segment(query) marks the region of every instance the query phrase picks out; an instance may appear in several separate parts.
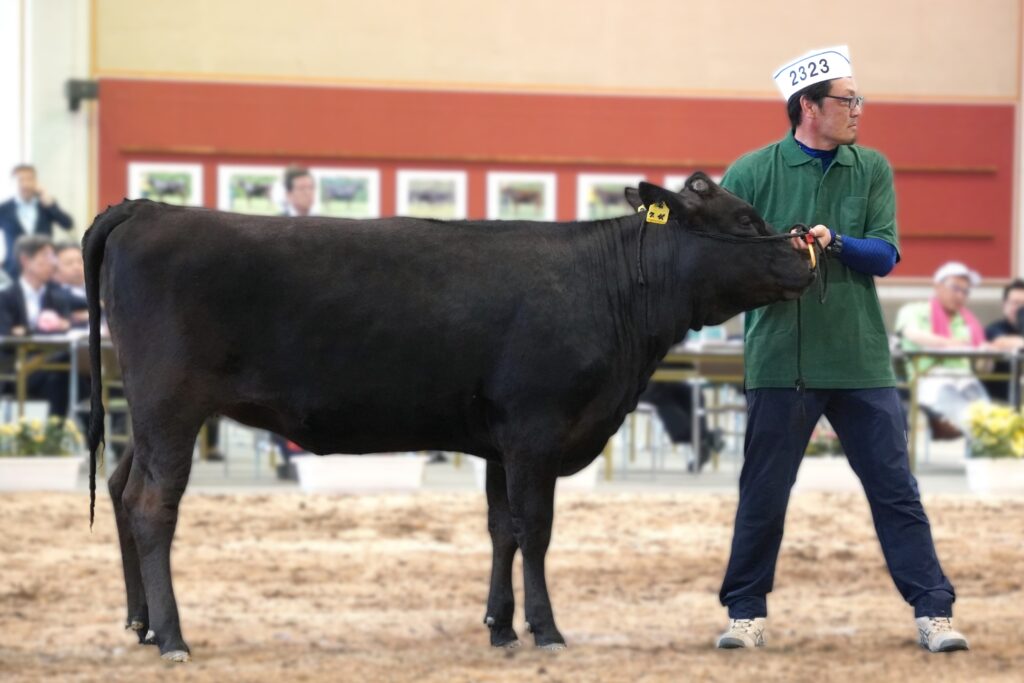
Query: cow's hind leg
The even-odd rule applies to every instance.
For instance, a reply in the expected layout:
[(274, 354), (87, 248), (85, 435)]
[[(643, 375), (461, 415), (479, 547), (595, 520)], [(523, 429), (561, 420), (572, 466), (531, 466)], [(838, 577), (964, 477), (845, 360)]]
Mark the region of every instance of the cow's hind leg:
[(178, 507), (189, 477), (193, 445), (201, 419), (187, 427), (172, 418), (162, 416), (155, 419), (135, 421), (135, 454), (122, 499), (130, 524), (139, 560), (153, 641), (158, 645), (162, 656), (170, 661), (186, 661), (190, 659), (189, 649), (182, 637), (178, 612), (171, 581), (170, 550), (178, 517)]
[(127, 600), (127, 610), (126, 629), (136, 631), (140, 644), (146, 642), (146, 637), (149, 626), (149, 618), (138, 555), (128, 513), (124, 506), (122, 499), (132, 466), (134, 447), (130, 441), (121, 457), (120, 462), (108, 481), (108, 489), (111, 496), (120, 545)]
[(518, 547), (513, 530), (504, 468), (498, 463), (487, 462), (486, 489), (488, 504), (488, 528), (492, 543), (492, 568), (486, 616), (484, 622), (490, 630), (491, 645), (497, 647), (515, 647), (520, 643), (513, 627), (514, 607), (515, 600), (512, 588), (512, 575), (513, 561)]
[(509, 503), (514, 534), (523, 558), (525, 593), (525, 607), (527, 626), (534, 636), (536, 646), (548, 649), (563, 649), (565, 642), (555, 623), (545, 577), (545, 557), (550, 542), (554, 508), (554, 495), (557, 473), (552, 466), (552, 459), (525, 453), (520, 453), (504, 459)]

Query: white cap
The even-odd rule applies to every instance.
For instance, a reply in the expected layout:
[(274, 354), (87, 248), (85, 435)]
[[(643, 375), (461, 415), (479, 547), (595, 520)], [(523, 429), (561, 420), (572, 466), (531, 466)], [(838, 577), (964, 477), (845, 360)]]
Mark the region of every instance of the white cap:
[(811, 51), (777, 69), (773, 76), (774, 81), (782, 94), (784, 100), (788, 101), (793, 94), (813, 84), (824, 81), (853, 76), (848, 46), (842, 45)]
[(980, 275), (975, 271), (968, 268), (965, 264), (955, 261), (950, 261), (941, 266), (934, 274), (934, 283), (938, 284), (947, 278), (952, 277), (962, 277), (967, 278), (972, 286), (977, 286), (981, 281)]

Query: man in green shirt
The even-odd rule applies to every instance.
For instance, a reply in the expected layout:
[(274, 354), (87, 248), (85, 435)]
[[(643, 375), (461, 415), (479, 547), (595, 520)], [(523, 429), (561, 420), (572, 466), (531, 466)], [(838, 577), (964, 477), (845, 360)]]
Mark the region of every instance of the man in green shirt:
[[(887, 336), (873, 278), (889, 273), (899, 258), (892, 170), (882, 154), (855, 144), (863, 105), (845, 46), (809, 52), (778, 70), (774, 78), (786, 101), (792, 130), (780, 141), (739, 158), (727, 171), (722, 185), (757, 208), (767, 222), (781, 230), (798, 223), (807, 224), (829, 255), (829, 291), (826, 303), (820, 305), (811, 289), (801, 300), (767, 306), (747, 314), (745, 356), (748, 420), (738, 508), (730, 559), (719, 598), (729, 611), (730, 627), (716, 642), (722, 648), (762, 646), (765, 641), (767, 594), (771, 591), (789, 494), (814, 426), (823, 414), (830, 420), (866, 493), (887, 565), (899, 591), (914, 608), (920, 644), (933, 652), (967, 648), (966, 639), (952, 628), (953, 587), (942, 572), (908, 458), (905, 421), (893, 374)], [(807, 248), (795, 239), (794, 248)]]

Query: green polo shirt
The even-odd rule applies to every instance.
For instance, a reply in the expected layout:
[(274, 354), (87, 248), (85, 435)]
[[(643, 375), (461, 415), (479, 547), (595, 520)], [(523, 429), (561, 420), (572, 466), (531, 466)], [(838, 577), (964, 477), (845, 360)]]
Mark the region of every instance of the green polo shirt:
[[(898, 249), (892, 167), (878, 151), (855, 145), (841, 145), (828, 171), (823, 173), (821, 161), (804, 154), (790, 133), (781, 141), (740, 157), (727, 171), (721, 185), (753, 205), (776, 231), (787, 231), (796, 223), (825, 225), (843, 236), (881, 238)], [(816, 283), (801, 297), (802, 373), (807, 387), (849, 389), (895, 386), (886, 329), (872, 276), (848, 269), (834, 257), (829, 259), (828, 301), (820, 305)], [(745, 327), (745, 373), (747, 388), (794, 388), (797, 375), (797, 302), (788, 300), (748, 312)]]

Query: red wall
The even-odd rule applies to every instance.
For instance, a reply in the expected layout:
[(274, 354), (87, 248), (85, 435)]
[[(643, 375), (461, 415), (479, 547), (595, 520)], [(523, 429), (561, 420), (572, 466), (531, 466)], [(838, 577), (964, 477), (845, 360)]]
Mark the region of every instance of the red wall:
[[(381, 169), (382, 215), (394, 214), (396, 168), (454, 168), (468, 170), (469, 218), (485, 216), (486, 170), (536, 170), (557, 172), (559, 220), (576, 218), (576, 172), (642, 172), (652, 181), (698, 168), (717, 173), (740, 154), (779, 139), (788, 129), (782, 102), (736, 100), (412, 91), (104, 79), (100, 86), (99, 207), (118, 202), (127, 193), (127, 161), (197, 161), (204, 164), (205, 205), (216, 206), (217, 163), (254, 163), (365, 166)], [(869, 103), (864, 115), (860, 142), (883, 151), (895, 167), (903, 261), (894, 276), (925, 276), (950, 257), (964, 260), (990, 278), (1011, 276), (1014, 106)]]

